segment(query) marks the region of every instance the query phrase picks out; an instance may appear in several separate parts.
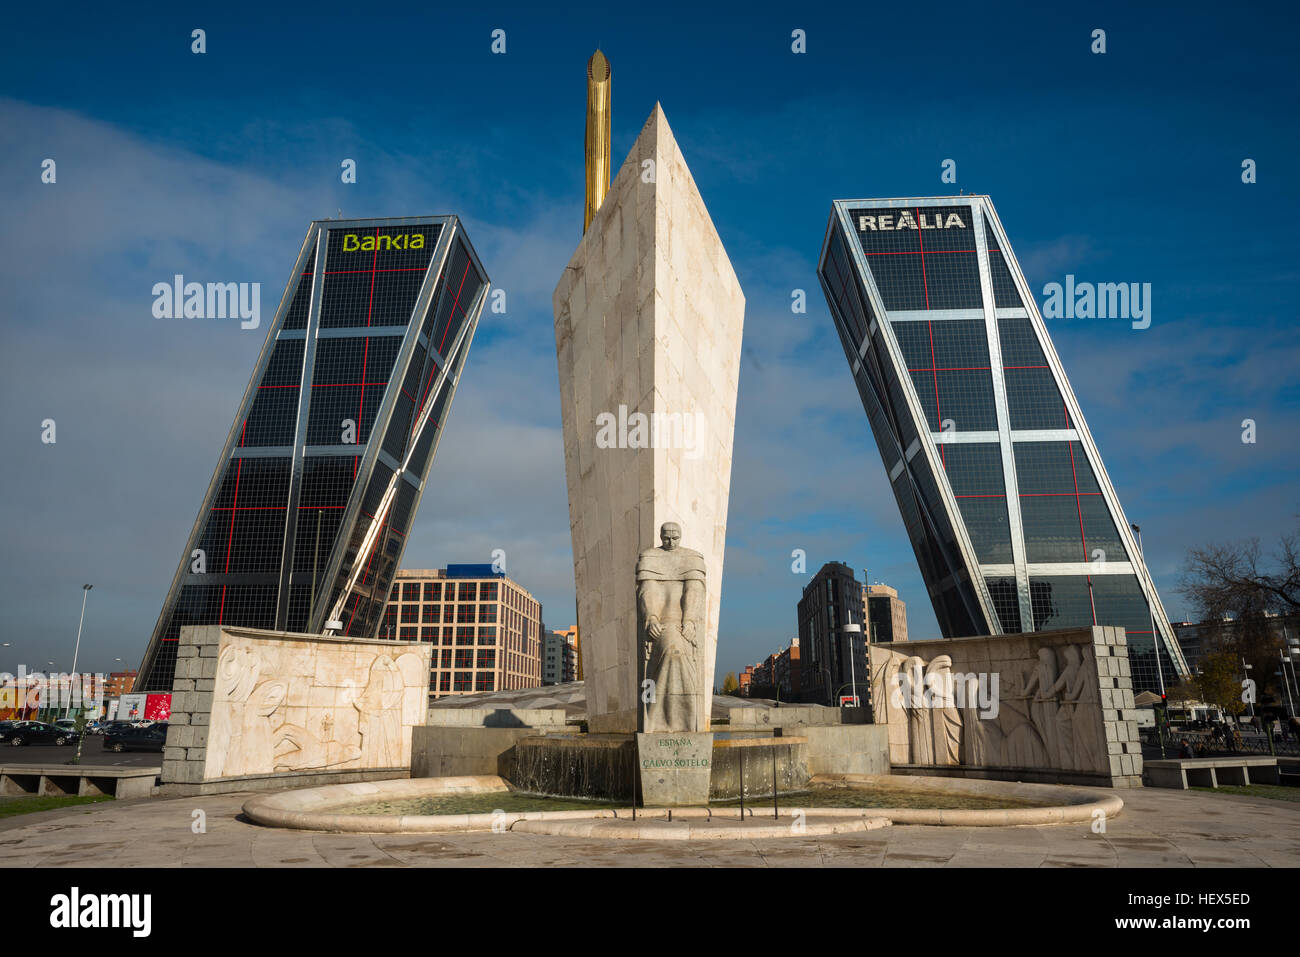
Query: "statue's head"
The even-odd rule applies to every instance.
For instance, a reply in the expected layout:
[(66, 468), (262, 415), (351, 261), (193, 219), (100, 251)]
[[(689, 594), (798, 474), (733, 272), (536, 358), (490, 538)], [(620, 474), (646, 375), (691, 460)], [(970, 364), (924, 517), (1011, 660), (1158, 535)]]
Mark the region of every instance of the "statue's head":
[(663, 549), (669, 551), (673, 550), (680, 543), (681, 537), (681, 529), (678, 523), (672, 522), (666, 522), (661, 526), (660, 533)]

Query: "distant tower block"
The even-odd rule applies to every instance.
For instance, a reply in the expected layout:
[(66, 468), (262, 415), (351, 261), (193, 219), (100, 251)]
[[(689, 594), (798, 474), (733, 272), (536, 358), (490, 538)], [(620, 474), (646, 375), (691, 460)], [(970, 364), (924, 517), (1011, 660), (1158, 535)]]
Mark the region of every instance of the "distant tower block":
[(636, 732), (640, 699), (635, 576), (638, 551), (656, 542), (661, 524), (671, 521), (681, 524), (683, 546), (703, 553), (709, 582), (700, 714), (706, 726), (716, 651), (744, 305), (741, 288), (660, 106), (656, 105), (560, 280), (553, 297), (578, 615), (591, 732)]

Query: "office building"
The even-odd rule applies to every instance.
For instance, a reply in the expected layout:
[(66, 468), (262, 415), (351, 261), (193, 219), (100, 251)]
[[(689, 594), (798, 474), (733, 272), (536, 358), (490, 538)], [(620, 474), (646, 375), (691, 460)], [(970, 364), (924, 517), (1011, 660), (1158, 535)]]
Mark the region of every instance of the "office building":
[(868, 625), (867, 632), (869, 641), (875, 642), (907, 641), (907, 627), (906, 604), (898, 598), (898, 592), (892, 587), (878, 583), (873, 585), (863, 585), (863, 596)]
[(410, 641), (418, 640), (436, 645), (431, 668), (430, 697), (435, 698), (457, 694), (534, 688), (542, 685), (541, 630), (542, 605), (526, 590), (490, 564), (449, 564), (446, 569), (398, 571), (378, 637)]
[(115, 698), (131, 692), (137, 677), (138, 673), (135, 669), (110, 673), (104, 685), (103, 695), (108, 698)]
[(1128, 632), (1134, 691), (1158, 690), (1153, 635), (1158, 633), (1166, 685), (1188, 669), (1130, 527), (1008, 239), (988, 196), (835, 201), (818, 267), (821, 283), (943, 634), (948, 638), (1096, 625), (1122, 625)]
[(488, 286), (488, 279), (456, 216), (316, 221), (309, 227), (194, 523), (141, 664), (136, 692), (171, 691), (179, 630), (184, 625), (228, 624), (279, 630), (375, 637), (470, 345)]
[(545, 631), (542, 647), (542, 685), (551, 685), (571, 682), (576, 680), (576, 634), (570, 634), (577, 631), (571, 628), (568, 632), (555, 630)]
[[(1222, 647), (1230, 647), (1240, 639), (1242, 623), (1239, 619), (1224, 619), (1219, 621), (1179, 622), (1172, 624), (1181, 648), (1193, 673), (1199, 671), (1202, 660)], [(1259, 625), (1280, 648), (1286, 648), (1288, 643), (1300, 637), (1300, 614), (1279, 615), (1266, 613)]]
[(828, 705), (839, 704), (839, 696), (856, 694), (863, 705), (867, 704), (870, 682), (867, 660), (863, 608), (863, 586), (855, 577), (852, 567), (840, 562), (827, 562), (804, 588), (798, 607), (798, 646), (801, 652), (800, 673), (804, 700)]

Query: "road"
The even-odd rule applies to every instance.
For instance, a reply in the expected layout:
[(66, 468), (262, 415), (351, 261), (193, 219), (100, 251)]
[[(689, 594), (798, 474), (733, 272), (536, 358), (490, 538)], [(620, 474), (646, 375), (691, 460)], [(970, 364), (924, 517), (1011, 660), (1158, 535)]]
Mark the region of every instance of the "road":
[[(128, 751), (120, 753), (106, 752), (103, 747), (103, 737), (99, 735), (88, 735), (82, 749), (81, 764), (86, 765), (136, 767), (162, 767), (162, 752)], [(39, 765), (54, 765), (69, 763), (76, 754), (76, 746), (74, 742), (64, 746), (46, 745), (24, 745), (16, 748), (0, 742), (0, 765), (24, 764)]]

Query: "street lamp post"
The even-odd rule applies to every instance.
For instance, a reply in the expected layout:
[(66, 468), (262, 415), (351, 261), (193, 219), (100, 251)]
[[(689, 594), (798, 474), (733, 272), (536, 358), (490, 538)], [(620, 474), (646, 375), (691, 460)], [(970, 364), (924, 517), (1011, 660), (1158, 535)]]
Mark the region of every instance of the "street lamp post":
[(1280, 658), (1282, 663), (1280, 667), (1281, 674), (1283, 678), (1287, 693), (1288, 701), (1288, 709), (1293, 719), (1296, 714), (1292, 696), (1290, 682), (1286, 673), (1285, 664), (1292, 661), (1283, 649), (1279, 649)]
[[(1148, 610), (1154, 650), (1159, 689), (1164, 712), (1163, 721), (1157, 724), (1158, 735), (1161, 757), (1165, 757), (1165, 725), (1168, 721), (1167, 702), (1160, 656), (1160, 637), (1156, 630), (1154, 619), (1154, 600), (1148, 600)], [(1131, 522), (1131, 527), (1137, 536), (1139, 555), (1145, 567), (1145, 559), (1140, 528), (1137, 524)], [(1153, 578), (1151, 582), (1152, 592), (1154, 596), (1154, 583)], [(1149, 577), (1150, 571), (1148, 566), (1147, 571)]]
[[(46, 690), (41, 693), (37, 710), (37, 721), (41, 720), (41, 716), (49, 706), (48, 698), (49, 696), (48, 692), (52, 683), (51, 676), (55, 668), (55, 661), (47, 661)], [(57, 713), (57, 706), (55, 706), (55, 713)]]
[[(1251, 680), (1248, 672), (1254, 669), (1252, 664), (1248, 664), (1243, 654), (1241, 660), (1243, 668), (1243, 676), (1247, 681)], [(1254, 701), (1255, 695), (1252, 688), (1252, 692), (1247, 701), (1252, 720), (1255, 716)]]
[(854, 646), (854, 635), (861, 634), (862, 630), (861, 625), (850, 622), (844, 626), (843, 630), (848, 637), (848, 647), (851, 669), (851, 682), (855, 704), (855, 707), (860, 706), (856, 685), (856, 670), (855, 666), (856, 650)]
[[(75, 681), (80, 640), (82, 632), (82, 627), (84, 623), (84, 616), (88, 594), (93, 586), (90, 584), (83, 584), (83, 603), (81, 611), (72, 667), (73, 680)], [(67, 718), (71, 705), (71, 694), (69, 694), (68, 708), (65, 711), (64, 717)]]
[[(1300, 683), (1296, 679), (1295, 659), (1300, 653), (1300, 639), (1294, 638), (1290, 636), (1284, 619), (1282, 625), (1285, 650), (1279, 649), (1283, 663), (1281, 667), (1285, 683), (1286, 679), (1286, 662), (1291, 664), (1291, 684), (1296, 685), (1296, 694), (1300, 696)], [(1296, 711), (1293, 699), (1290, 698), (1290, 688), (1288, 684), (1288, 699), (1292, 718), (1296, 718)]]

